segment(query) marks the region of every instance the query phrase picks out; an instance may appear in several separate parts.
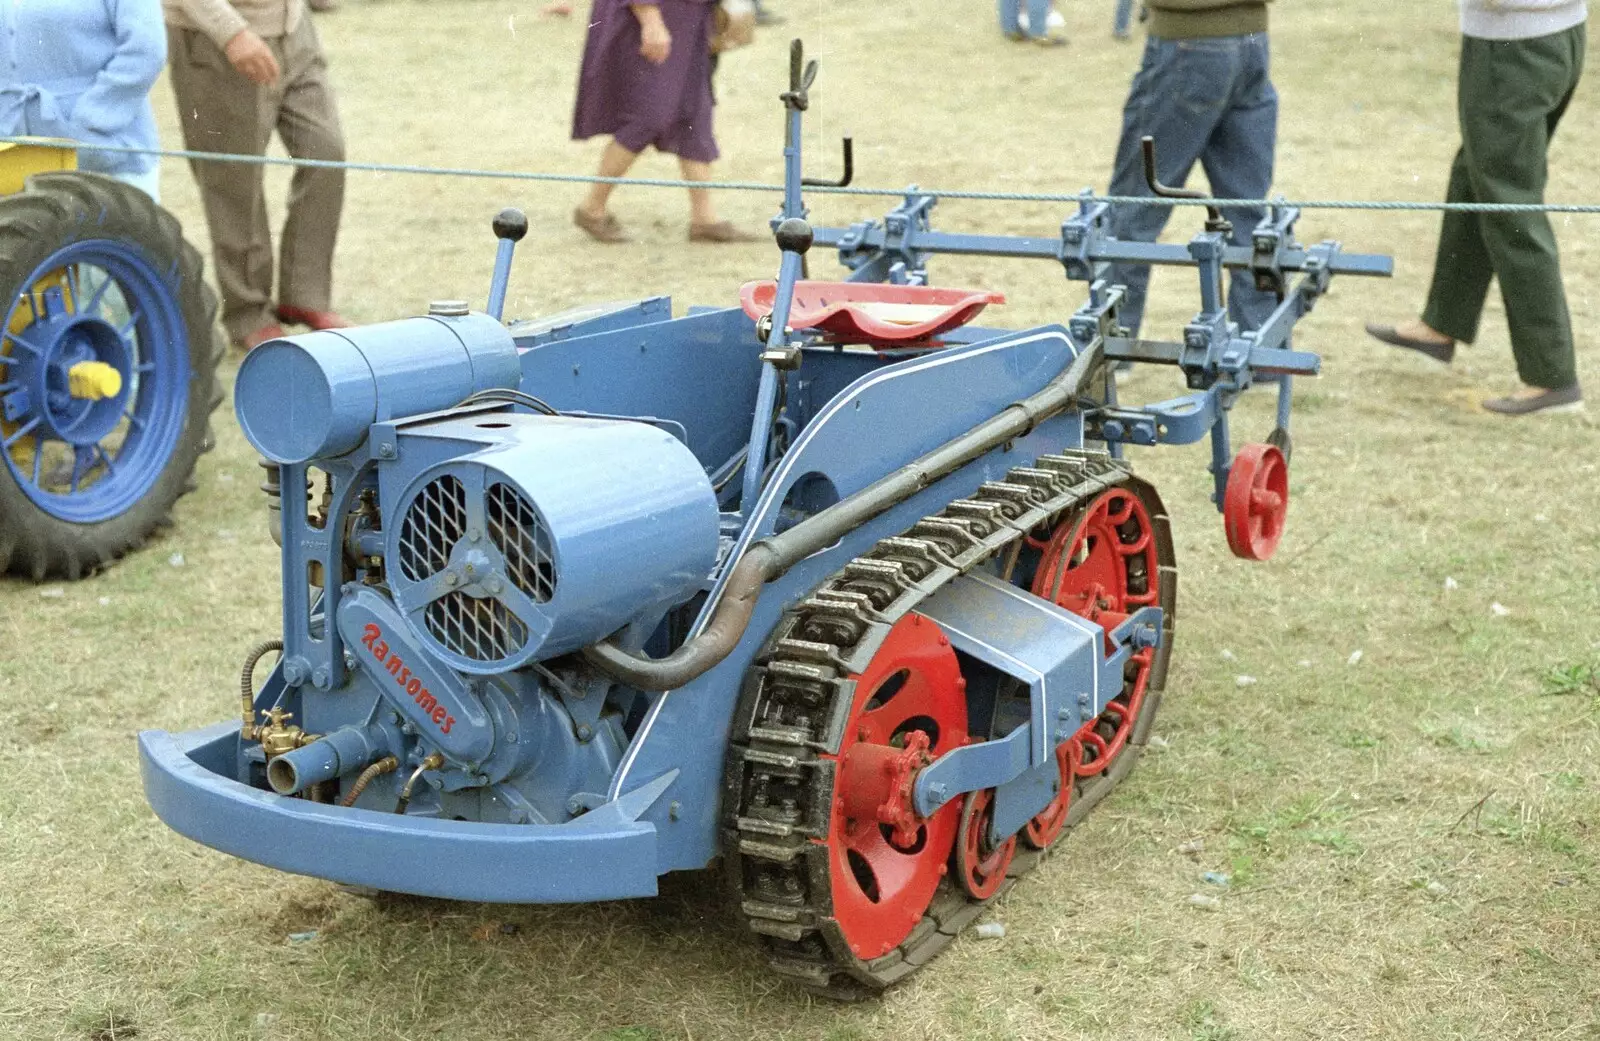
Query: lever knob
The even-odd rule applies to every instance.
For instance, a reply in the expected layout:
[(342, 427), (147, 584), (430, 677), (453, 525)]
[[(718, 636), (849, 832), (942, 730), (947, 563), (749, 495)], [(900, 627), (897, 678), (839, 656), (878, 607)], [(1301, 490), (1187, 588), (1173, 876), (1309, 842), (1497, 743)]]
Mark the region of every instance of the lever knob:
[(776, 228), (775, 237), (780, 249), (786, 252), (793, 252), (803, 255), (807, 252), (813, 243), (814, 238), (813, 231), (808, 222), (800, 218), (791, 217), (784, 220)]
[(519, 209), (509, 206), (498, 213), (491, 224), (497, 239), (519, 242), (526, 234), (529, 226), (527, 216)]

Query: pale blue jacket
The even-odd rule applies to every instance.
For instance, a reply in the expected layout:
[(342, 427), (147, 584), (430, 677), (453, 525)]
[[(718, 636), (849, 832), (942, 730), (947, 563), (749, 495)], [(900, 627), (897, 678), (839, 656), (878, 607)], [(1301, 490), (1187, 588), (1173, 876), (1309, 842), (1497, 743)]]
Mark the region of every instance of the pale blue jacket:
[[(148, 93), (166, 61), (166, 39), (160, 0), (0, 0), (0, 134), (63, 137), (90, 144), (155, 148), (159, 142)], [(85, 150), (77, 156), (80, 168), (111, 174), (141, 174), (156, 167), (157, 157)]]

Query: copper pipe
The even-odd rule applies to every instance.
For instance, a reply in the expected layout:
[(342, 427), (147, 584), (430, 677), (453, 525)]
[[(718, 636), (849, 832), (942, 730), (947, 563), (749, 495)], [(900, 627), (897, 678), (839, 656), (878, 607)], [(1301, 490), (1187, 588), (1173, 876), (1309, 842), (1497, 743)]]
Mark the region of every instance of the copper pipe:
[(421, 761), (401, 790), (394, 813), (404, 814), (411, 798), (416, 784), (424, 772), (431, 769), (439, 769), (444, 763), (444, 758), (439, 752), (433, 752)]
[(395, 771), (400, 764), (395, 756), (388, 756), (369, 765), (358, 777), (344, 797), (339, 802), (340, 807), (348, 807), (352, 806), (372, 780), (379, 776)]
[(284, 646), (281, 640), (271, 639), (258, 644), (247, 654), (242, 668), (240, 684), (241, 696), (241, 714), (242, 718), (241, 737), (245, 740), (255, 740), (257, 732), (256, 715), (254, 708), (254, 675), (255, 669), (261, 658), (270, 652), (277, 651), (281, 656)]

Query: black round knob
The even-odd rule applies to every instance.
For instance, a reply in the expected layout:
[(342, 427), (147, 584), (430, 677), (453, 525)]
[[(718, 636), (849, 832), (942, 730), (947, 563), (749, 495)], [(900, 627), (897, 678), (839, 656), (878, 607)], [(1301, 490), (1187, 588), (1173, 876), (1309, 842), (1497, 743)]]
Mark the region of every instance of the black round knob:
[(776, 242), (783, 251), (805, 254), (812, 245), (814, 237), (812, 228), (807, 221), (799, 218), (787, 218), (780, 223), (775, 232)]
[(529, 224), (526, 216), (520, 209), (509, 207), (499, 212), (493, 220), (492, 227), (497, 238), (518, 242), (527, 234)]

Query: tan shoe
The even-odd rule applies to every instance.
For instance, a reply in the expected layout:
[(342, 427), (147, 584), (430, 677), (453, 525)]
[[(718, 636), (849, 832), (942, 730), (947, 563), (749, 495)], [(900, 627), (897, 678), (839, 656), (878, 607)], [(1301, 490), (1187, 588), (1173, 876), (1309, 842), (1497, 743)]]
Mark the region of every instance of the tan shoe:
[(592, 216), (581, 208), (576, 208), (573, 213), (573, 223), (598, 241), (611, 244), (628, 242), (632, 240), (615, 216), (608, 212), (599, 217)]
[(1485, 410), (1502, 415), (1525, 415), (1543, 411), (1558, 413), (1583, 411), (1584, 405), (1580, 385), (1575, 383), (1569, 387), (1557, 389), (1526, 387), (1518, 393), (1483, 401), (1482, 406)]
[(744, 243), (762, 241), (770, 236), (750, 232), (737, 227), (730, 221), (724, 220), (711, 223), (699, 224), (691, 223), (689, 227), (689, 241), (694, 242), (721, 243)]

